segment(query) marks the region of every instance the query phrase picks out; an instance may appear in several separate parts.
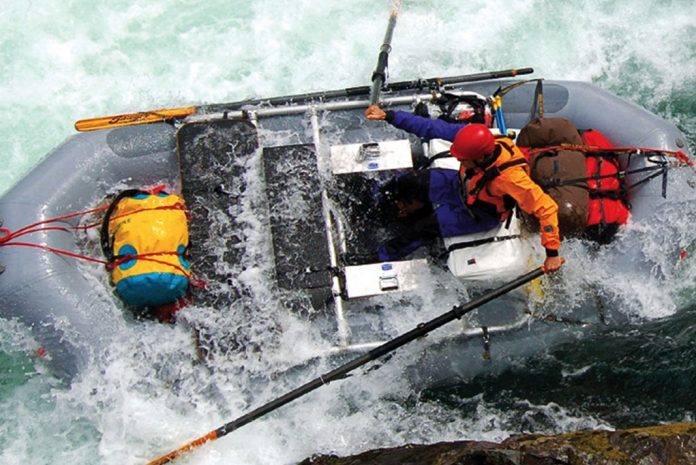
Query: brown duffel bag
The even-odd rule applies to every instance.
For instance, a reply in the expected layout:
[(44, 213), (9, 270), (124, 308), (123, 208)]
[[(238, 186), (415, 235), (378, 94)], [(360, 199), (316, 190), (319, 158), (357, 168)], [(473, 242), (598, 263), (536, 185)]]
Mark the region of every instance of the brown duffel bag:
[[(571, 237), (581, 235), (586, 228), (588, 216), (589, 193), (586, 181), (581, 181), (568, 185), (555, 185), (556, 181), (560, 181), (585, 178), (587, 174), (585, 154), (579, 151), (567, 150), (553, 150), (534, 154), (529, 161), (531, 178), (545, 190), (554, 200), (558, 206), (559, 231), (563, 237)], [(520, 131), (517, 141), (519, 147), (532, 149), (556, 146), (563, 144), (583, 144), (582, 139), (576, 127), (569, 120), (562, 118), (535, 118)]]
[(584, 144), (576, 126), (571, 122), (564, 118), (534, 118), (521, 130), (517, 138), (516, 142), (519, 147), (540, 148), (544, 147), (557, 146), (563, 144), (574, 144), (579, 145)]
[(572, 184), (554, 185), (555, 180), (568, 180), (586, 177), (586, 158), (583, 152), (565, 150), (538, 153), (534, 155), (530, 161), (530, 176), (538, 184), (554, 199), (558, 206), (559, 231), (563, 237), (570, 237), (577, 236), (583, 233), (587, 224), (589, 203), (590, 199), (586, 181), (579, 181)]

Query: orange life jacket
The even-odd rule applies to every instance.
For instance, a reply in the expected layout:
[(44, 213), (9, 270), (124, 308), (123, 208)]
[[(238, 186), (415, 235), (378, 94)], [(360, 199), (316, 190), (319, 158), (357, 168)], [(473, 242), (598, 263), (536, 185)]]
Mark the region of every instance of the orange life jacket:
[[(503, 137), (496, 137), (496, 157), (483, 167), (475, 170), (472, 176), (466, 178), (466, 204), (476, 210), (495, 212), (503, 221), (509, 216), (512, 208), (516, 205), (527, 214), (535, 216), (540, 222), (542, 246), (550, 250), (558, 250), (560, 246), (560, 240), (557, 215), (558, 207), (554, 200), (532, 181), (528, 174), (528, 168), (525, 157), (509, 138)], [(466, 177), (463, 166), (459, 173)]]

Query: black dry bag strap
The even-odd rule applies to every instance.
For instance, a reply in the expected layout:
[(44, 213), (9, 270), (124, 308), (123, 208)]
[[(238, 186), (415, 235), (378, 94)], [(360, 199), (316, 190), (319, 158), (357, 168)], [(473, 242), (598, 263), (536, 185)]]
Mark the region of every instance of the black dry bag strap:
[(534, 94), (533, 105), (531, 111), (530, 120), (537, 118), (543, 118), (544, 114), (543, 94), (543, 90), (542, 79), (538, 79)]
[(114, 211), (121, 200), (128, 197), (134, 197), (140, 194), (146, 194), (148, 193), (137, 189), (129, 189), (119, 193), (112, 201), (105, 213), (100, 232), (100, 241), (102, 250), (108, 262), (113, 262), (115, 258), (113, 247), (113, 238), (109, 236), (109, 224)]
[(437, 160), (448, 158), (452, 158), (452, 156), (448, 148), (448, 150), (440, 152), (428, 158), (426, 162), (424, 164), (420, 169), (425, 169), (429, 168), (432, 164), (434, 162)]
[(518, 234), (513, 235), (503, 236), (497, 236), (481, 239), (458, 243), (453, 244), (448, 247), (447, 251), (448, 253), (453, 251), (462, 249), (466, 248), (475, 247), (485, 244), (504, 241), (509, 240), (516, 239), (522, 237)]

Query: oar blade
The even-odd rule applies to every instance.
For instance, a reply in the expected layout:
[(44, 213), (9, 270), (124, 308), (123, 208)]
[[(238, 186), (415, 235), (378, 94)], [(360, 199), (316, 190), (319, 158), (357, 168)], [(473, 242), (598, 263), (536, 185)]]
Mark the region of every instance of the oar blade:
[(217, 430), (213, 430), (207, 434), (196, 439), (162, 456), (147, 463), (146, 465), (163, 465), (172, 462), (185, 453), (199, 447), (208, 442), (218, 439), (219, 435)]
[(178, 118), (182, 118), (197, 113), (197, 107), (183, 107), (185, 108), (163, 109), (126, 114), (91, 118), (79, 120), (75, 123), (75, 129), (81, 132), (135, 125), (142, 124), (165, 121)]

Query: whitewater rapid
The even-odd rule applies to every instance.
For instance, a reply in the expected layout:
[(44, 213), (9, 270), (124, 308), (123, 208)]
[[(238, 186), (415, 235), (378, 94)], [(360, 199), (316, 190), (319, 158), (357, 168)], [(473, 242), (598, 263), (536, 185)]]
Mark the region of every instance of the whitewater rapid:
[[(0, 191), (5, 191), (73, 130), (73, 121), (92, 116), (366, 85), (373, 71), (388, 17), (389, 2), (369, 0), (285, 1), (175, 0), (89, 2), (88, 0), (0, 3), (0, 110), (2, 114)], [(621, 417), (612, 409), (645, 411), (641, 421), (693, 420), (694, 405), (678, 391), (671, 394), (680, 401), (664, 409), (651, 406), (650, 395), (665, 402), (656, 386), (643, 400), (616, 376), (617, 395), (605, 401), (601, 383), (618, 372), (630, 380), (654, 379), (659, 368), (676, 381), (693, 379), (693, 367), (679, 355), (689, 353), (694, 299), (694, 265), (679, 267), (659, 250), (662, 238), (677, 235), (677, 243), (689, 247), (691, 211), (677, 206), (666, 215), (659, 237), (637, 225), (634, 231), (659, 269), (669, 277), (667, 289), (632, 280), (630, 270), (596, 269), (581, 245), (570, 245), (568, 279), (580, 283), (590, 269), (596, 281), (611, 281), (619, 294), (627, 298), (626, 313), (639, 318), (667, 319), (663, 325), (616, 336), (618, 348), (600, 339), (566, 352), (542, 354), (511, 371), (482, 378), (460, 390), (422, 395), (403, 380), (401, 368), (411, 355), (425, 348), (422, 341), (374, 372), (329, 385), (316, 394), (202, 448), (181, 462), (193, 464), (290, 464), (316, 453), (347, 454), (406, 443), (470, 439), (498, 440), (519, 431), (553, 432), (615, 426)], [(205, 321), (222, 334), (245, 331), (260, 350), (235, 352), (207, 367), (196, 362), (189, 328), (127, 321), (123, 332), (99, 361), (71, 386), (63, 386), (37, 362), (29, 332), (11, 321), (0, 324), (0, 462), (8, 464), (141, 464), (223, 424), (304, 381), (291, 373), (281, 378), (270, 376), (323, 349), (326, 342), (304, 320), (278, 311), (282, 305), (264, 290), (268, 264), (246, 263), (238, 278), (252, 287), (266, 307), (251, 319), (242, 307), (187, 310), (190, 322)], [(607, 0), (557, 2), (484, 0), (468, 1), (404, 1), (393, 38), (389, 78), (393, 81), (532, 66), (536, 77), (591, 81), (676, 123), (685, 133), (692, 148), (696, 142), (696, 45), (696, 22), (690, 1), (636, 0), (627, 5)], [(439, 298), (429, 291), (420, 296), (425, 309), (406, 308), (402, 323), (405, 330), (455, 303), (453, 294)], [(572, 397), (574, 380), (586, 380), (592, 395)], [(593, 350), (597, 347), (620, 354), (626, 370), (616, 369), (616, 361)], [(260, 241), (249, 245), (260, 257), (269, 245)], [(571, 306), (585, 297), (570, 293)], [(316, 374), (331, 368), (318, 361)]]

